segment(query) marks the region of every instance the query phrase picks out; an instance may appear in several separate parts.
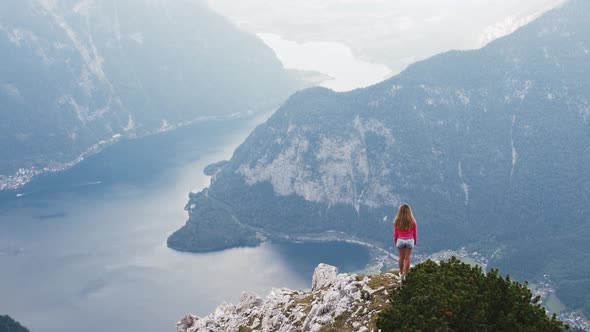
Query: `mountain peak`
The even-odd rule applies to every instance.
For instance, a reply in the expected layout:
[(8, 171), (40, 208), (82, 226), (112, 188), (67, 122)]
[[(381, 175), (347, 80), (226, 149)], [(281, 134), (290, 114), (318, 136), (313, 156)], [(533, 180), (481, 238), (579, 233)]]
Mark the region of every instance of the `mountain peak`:
[(188, 313), (177, 325), (177, 332), (222, 331), (226, 332), (259, 331), (323, 331), (327, 328), (334, 330), (368, 331), (374, 329), (378, 311), (387, 303), (388, 290), (399, 286), (399, 278), (397, 272), (392, 271), (373, 275), (339, 274), (336, 267), (321, 263), (315, 270), (313, 276), (312, 289), (307, 291), (296, 291), (284, 288), (273, 289), (264, 299), (251, 292), (242, 293), (239, 304), (235, 305), (224, 303), (211, 314), (202, 318)]

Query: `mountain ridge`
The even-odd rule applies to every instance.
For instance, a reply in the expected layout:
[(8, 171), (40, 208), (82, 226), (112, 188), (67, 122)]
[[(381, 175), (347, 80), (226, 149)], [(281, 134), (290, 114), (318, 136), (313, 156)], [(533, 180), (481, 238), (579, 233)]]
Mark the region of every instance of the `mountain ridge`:
[[(463, 263), (454, 256), (447, 261), (436, 262), (429, 260), (415, 266), (403, 279), (397, 270), (390, 270), (379, 273), (339, 273), (336, 267), (321, 263), (314, 270), (310, 289), (296, 291), (285, 288), (273, 288), (266, 297), (262, 298), (251, 292), (243, 292), (237, 305), (224, 303), (203, 318), (189, 313), (177, 323), (177, 332), (220, 331), (252, 332), (257, 331), (364, 331), (430, 330), (501, 330), (528, 330), (561, 331), (567, 326), (554, 315), (550, 318), (547, 311), (539, 303), (539, 297), (533, 295), (526, 282), (522, 284), (508, 277), (501, 277), (496, 269), (484, 274), (481, 268)], [(590, 326), (586, 320), (566, 318), (571, 327), (587, 330)]]
[(376, 275), (339, 274), (336, 267), (320, 263), (313, 274), (311, 291), (296, 291), (284, 288), (273, 288), (265, 299), (251, 292), (242, 293), (239, 304), (235, 305), (223, 303), (212, 314), (202, 317), (188, 314), (177, 323), (177, 332), (218, 331), (315, 331), (336, 330), (373, 331), (379, 310), (386, 304), (388, 292), (393, 287), (399, 287), (400, 280), (397, 274), (392, 271)]

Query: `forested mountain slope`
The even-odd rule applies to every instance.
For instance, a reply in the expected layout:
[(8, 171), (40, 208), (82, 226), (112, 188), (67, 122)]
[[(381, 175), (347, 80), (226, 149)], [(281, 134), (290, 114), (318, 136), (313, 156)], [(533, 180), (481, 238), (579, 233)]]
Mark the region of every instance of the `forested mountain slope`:
[(301, 86), (282, 66), (272, 50), (256, 37), (241, 31), (198, 1), (184, 0), (131, 0), (127, 1), (61, 0), (25, 0), (4, 2), (0, 8), (0, 49), (2, 53), (0, 64), (0, 189), (17, 187), (38, 172), (61, 169), (76, 162), (85, 153), (100, 149), (100, 145), (125, 136), (143, 135), (169, 129), (205, 116), (223, 116), (260, 110), (276, 106)]

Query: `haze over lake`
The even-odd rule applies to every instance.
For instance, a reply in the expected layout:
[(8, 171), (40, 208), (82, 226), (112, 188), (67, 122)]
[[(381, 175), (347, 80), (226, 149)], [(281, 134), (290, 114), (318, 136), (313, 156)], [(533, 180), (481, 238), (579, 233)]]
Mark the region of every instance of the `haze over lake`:
[(320, 262), (335, 264), (345, 271), (356, 271), (364, 268), (370, 258), (366, 249), (346, 244), (265, 244), (257, 248), (241, 248), (208, 254), (194, 254), (178, 252), (165, 247), (166, 236), (186, 222), (187, 215), (184, 209), (189, 191), (197, 191), (208, 184), (208, 178), (202, 174), (203, 167), (210, 163), (229, 157), (234, 148), (260, 119), (251, 121), (246, 127), (243, 120), (202, 123), (153, 137), (123, 142), (89, 158), (71, 170), (39, 179), (20, 191), (24, 196), (15, 199), (15, 193), (3, 196), (0, 213), (0, 267), (2, 277), (0, 295), (13, 300), (2, 304), (0, 311), (16, 317), (34, 331), (171, 331), (179, 318), (188, 311), (203, 315), (207, 314), (224, 301), (237, 303), (242, 290), (252, 290), (264, 296), (272, 287), (310, 288), (312, 269)]

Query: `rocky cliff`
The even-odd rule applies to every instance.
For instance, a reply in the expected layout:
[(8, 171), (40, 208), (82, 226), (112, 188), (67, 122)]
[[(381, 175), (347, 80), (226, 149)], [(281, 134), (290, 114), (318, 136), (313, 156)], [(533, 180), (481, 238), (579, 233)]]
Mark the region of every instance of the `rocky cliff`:
[(369, 275), (339, 274), (335, 267), (321, 263), (314, 271), (311, 291), (296, 291), (288, 289), (273, 289), (264, 299), (253, 293), (243, 293), (238, 304), (222, 304), (210, 315), (203, 317), (187, 314), (177, 325), (177, 332), (202, 332), (209, 331), (230, 332), (279, 331), (283, 332), (308, 331), (374, 331), (377, 314), (386, 303), (388, 294), (387, 289), (398, 286), (400, 281), (397, 272), (386, 272), (382, 274)]

